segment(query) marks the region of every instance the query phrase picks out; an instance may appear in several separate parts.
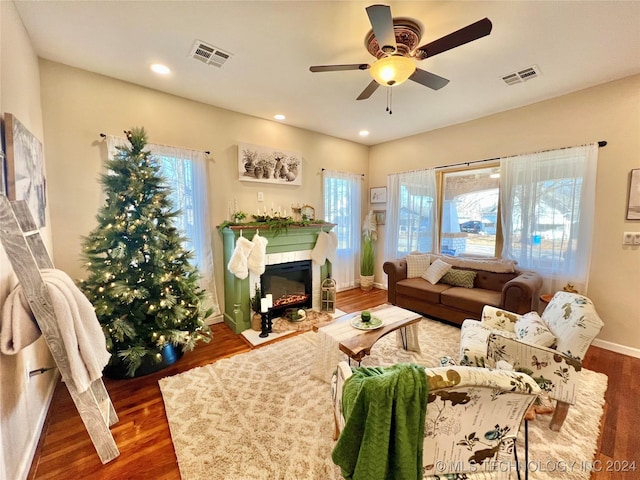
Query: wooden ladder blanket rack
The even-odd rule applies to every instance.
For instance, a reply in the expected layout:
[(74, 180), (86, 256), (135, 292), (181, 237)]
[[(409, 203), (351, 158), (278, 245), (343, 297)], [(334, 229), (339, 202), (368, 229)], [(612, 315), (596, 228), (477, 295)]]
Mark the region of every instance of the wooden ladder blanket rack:
[(25, 201), (10, 202), (5, 195), (0, 195), (0, 239), (20, 283), (27, 301), (49, 348), (62, 378), (68, 389), (102, 463), (108, 463), (120, 454), (109, 427), (118, 421), (117, 415), (101, 377), (95, 380), (87, 390), (82, 392), (78, 391), (72, 378), (70, 364), (63, 343), (60, 328), (53, 309), (53, 304), (40, 270), (55, 268), (42, 240), (37, 226)]

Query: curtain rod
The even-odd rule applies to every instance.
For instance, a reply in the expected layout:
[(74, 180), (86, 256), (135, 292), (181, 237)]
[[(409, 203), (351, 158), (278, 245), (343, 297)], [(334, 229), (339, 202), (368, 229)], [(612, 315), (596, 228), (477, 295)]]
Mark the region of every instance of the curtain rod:
[[(324, 171), (328, 169), (322, 168), (321, 167), (321, 171)], [(363, 173), (359, 174), (363, 177), (366, 175)]]
[[(511, 155), (507, 157), (497, 157), (488, 159), (457, 163), (458, 164), (453, 164), (434, 167), (436, 170), (454, 167), (459, 166), (469, 166), (473, 164), (480, 163), (495, 161), (513, 156), (526, 155), (526, 154), (521, 154)], [(561, 147), (554, 149), (541, 150), (534, 152), (529, 153), (540, 153), (571, 148), (576, 148), (574, 147)], [(607, 141), (598, 141), (597, 143), (599, 148), (605, 147), (607, 145)]]
[[(158, 145), (174, 148), (181, 148), (183, 147), (178, 147), (167, 145), (159, 144), (155, 144)], [(105, 138), (106, 138), (107, 135), (103, 133), (99, 133), (100, 137)], [(207, 150), (203, 152), (207, 155), (211, 154), (210, 153), (210, 152), (211, 151)], [(193, 149), (188, 149), (191, 150)], [(125, 133), (126, 135), (126, 132)]]

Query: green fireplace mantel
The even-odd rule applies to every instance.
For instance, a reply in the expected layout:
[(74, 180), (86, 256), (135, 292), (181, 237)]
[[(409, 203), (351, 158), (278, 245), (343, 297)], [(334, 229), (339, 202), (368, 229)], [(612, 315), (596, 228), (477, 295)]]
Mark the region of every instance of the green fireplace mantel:
[[(224, 276), (224, 293), (225, 303), (224, 322), (237, 334), (250, 328), (252, 311), (250, 305), (251, 288), (249, 275), (246, 279), (239, 279), (226, 268), (233, 253), (237, 239), (242, 235), (250, 241), (257, 232), (268, 240), (266, 255), (288, 252), (313, 249), (320, 231), (329, 232), (336, 224), (324, 223), (301, 226), (289, 226), (286, 230), (276, 233), (267, 226), (244, 226), (238, 225), (228, 226), (219, 230), (223, 238)], [(330, 261), (320, 268), (320, 284), (328, 276)]]

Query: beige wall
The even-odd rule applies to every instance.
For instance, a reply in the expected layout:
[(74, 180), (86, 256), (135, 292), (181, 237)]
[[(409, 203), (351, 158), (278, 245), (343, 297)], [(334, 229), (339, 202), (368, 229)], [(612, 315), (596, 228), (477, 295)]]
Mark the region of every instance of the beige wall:
[[(45, 148), (47, 159), (52, 168), (48, 172), (48, 182), (57, 266), (76, 278), (83, 276), (80, 260), (81, 237), (96, 226), (95, 216), (103, 201), (98, 180), (106, 155), (106, 146), (98, 134), (122, 135), (122, 130), (137, 126), (145, 126), (150, 142), (210, 151), (209, 178), (212, 225), (216, 226), (228, 218), (228, 203), (237, 200), (239, 209), (251, 213), (273, 204), (290, 210), (291, 204), (309, 204), (315, 207), (318, 218), (323, 218), (321, 168), (360, 173), (368, 173), (368, 147), (320, 134), (202, 104), (49, 61), (41, 61), (43, 111), (47, 142)], [(303, 159), (303, 186), (294, 186), (239, 182), (237, 170), (237, 143), (249, 143), (301, 152)], [(223, 303), (223, 266), (221, 236), (215, 231), (213, 235), (214, 258), (219, 301)], [(264, 192), (264, 202), (258, 204), (257, 191)], [(363, 192), (368, 192), (365, 176)]]
[[(33, 377), (27, 383), (26, 370), (52, 366), (52, 361), (47, 347), (42, 338), (15, 356), (0, 355), (0, 435), (2, 446), (0, 453), (0, 479), (25, 479), (36, 446), (57, 376), (53, 372)], [(43, 123), (40, 99), (40, 84), (38, 60), (12, 2), (1, 1), (0, 6), (1, 37), (0, 42), (1, 56), (0, 79), (0, 112), (14, 114), (23, 125), (43, 142)], [(16, 279), (4, 250), (0, 245), (0, 304), (2, 304)], [(51, 252), (50, 228), (46, 227), (42, 232), (46, 244)]]
[[(625, 352), (640, 355), (640, 246), (622, 246), (623, 231), (640, 231), (640, 222), (625, 220), (629, 175), (631, 169), (640, 167), (640, 76), (634, 76), (535, 104), (453, 126), (372, 147), (370, 153), (370, 182), (371, 186), (386, 185), (386, 174), (457, 163), (506, 156), (539, 150), (578, 145), (603, 140), (609, 144), (599, 150), (596, 198), (595, 227), (588, 296), (593, 300), (606, 326), (598, 337), (601, 345), (626, 351), (606, 342), (637, 349)], [(383, 278), (383, 274), (379, 269), (377, 279)], [(521, 85), (509, 88), (527, 87)]]

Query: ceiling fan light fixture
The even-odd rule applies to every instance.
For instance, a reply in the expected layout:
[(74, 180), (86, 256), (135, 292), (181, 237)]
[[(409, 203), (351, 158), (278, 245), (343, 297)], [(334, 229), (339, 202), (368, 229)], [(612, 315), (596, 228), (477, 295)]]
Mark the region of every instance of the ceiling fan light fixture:
[(394, 86), (399, 85), (406, 81), (416, 70), (416, 66), (414, 60), (407, 57), (396, 55), (380, 58), (373, 64), (369, 70), (371, 75), (376, 82), (384, 86)]

